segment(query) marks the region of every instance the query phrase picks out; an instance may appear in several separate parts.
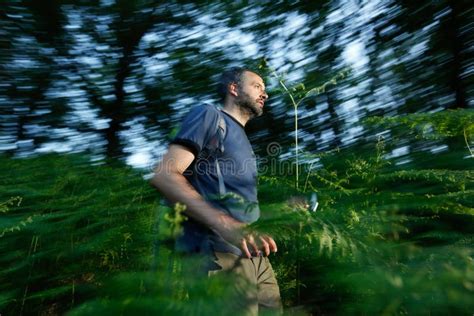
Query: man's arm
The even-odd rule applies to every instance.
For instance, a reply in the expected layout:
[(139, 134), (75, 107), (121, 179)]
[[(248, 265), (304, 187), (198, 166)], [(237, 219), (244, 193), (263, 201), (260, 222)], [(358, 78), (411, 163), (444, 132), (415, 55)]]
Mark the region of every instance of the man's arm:
[(277, 248), (275, 243), (271, 237), (267, 236), (259, 236), (258, 246), (253, 235), (243, 233), (246, 224), (238, 221), (215, 208), (205, 201), (201, 195), (192, 187), (184, 176), (183, 173), (193, 161), (195, 157), (193, 153), (185, 147), (180, 145), (172, 144), (160, 163), (155, 170), (151, 183), (168, 199), (173, 203), (178, 202), (186, 205), (186, 214), (205, 225), (218, 234), (227, 241), (240, 247), (247, 257), (251, 257), (250, 249), (254, 250), (256, 254), (261, 248), (267, 256), (271, 252), (276, 252)]

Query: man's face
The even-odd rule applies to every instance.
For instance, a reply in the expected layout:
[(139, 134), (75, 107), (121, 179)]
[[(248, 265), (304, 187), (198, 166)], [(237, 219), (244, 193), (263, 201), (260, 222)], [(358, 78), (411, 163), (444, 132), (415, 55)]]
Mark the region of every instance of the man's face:
[(252, 72), (246, 71), (241, 75), (240, 83), (238, 85), (238, 95), (236, 98), (236, 103), (240, 106), (245, 109), (249, 112), (251, 117), (256, 117), (262, 115), (263, 111), (264, 104), (268, 97), (267, 93), (265, 91), (265, 86), (261, 77)]

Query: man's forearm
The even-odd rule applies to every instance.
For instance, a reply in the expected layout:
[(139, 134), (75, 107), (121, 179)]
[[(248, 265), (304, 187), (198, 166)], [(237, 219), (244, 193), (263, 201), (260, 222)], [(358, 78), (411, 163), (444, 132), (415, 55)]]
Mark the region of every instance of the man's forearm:
[(178, 202), (183, 204), (187, 207), (185, 213), (189, 216), (213, 230), (219, 233), (224, 229), (232, 229), (232, 226), (240, 226), (241, 223), (213, 207), (192, 187), (184, 176), (178, 172), (157, 172), (150, 182), (169, 200), (174, 203)]

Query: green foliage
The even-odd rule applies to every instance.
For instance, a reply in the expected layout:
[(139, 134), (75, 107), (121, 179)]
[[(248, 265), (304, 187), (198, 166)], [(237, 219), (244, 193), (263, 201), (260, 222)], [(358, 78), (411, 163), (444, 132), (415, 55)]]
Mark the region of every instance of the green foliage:
[[(316, 155), (306, 154), (307, 158), (317, 159), (317, 163), (302, 165), (305, 192), (296, 190), (291, 176), (262, 175), (258, 181), (262, 218), (250, 228), (275, 236), (279, 250), (271, 259), (278, 278), (285, 308), (289, 313), (338, 314), (470, 314), (474, 309), (471, 298), (474, 293), (473, 249), (474, 243), (474, 173), (469, 168), (454, 170), (437, 168), (434, 164), (412, 170), (387, 159), (385, 149), (391, 145), (380, 139), (367, 150), (341, 149)], [(81, 157), (54, 155), (25, 160), (2, 158), (0, 191), (2, 200), (1, 229), (12, 227), (32, 215), (34, 220), (18, 230), (9, 231), (0, 238), (2, 276), (0, 309), (7, 314), (30, 313), (61, 314), (68, 311), (72, 314), (139, 314), (148, 313), (201, 315), (235, 310), (238, 294), (231, 285), (236, 281), (225, 277), (209, 279), (199, 272), (204, 263), (203, 258), (180, 256), (173, 252), (174, 241), (186, 219), (181, 205), (171, 208), (159, 205), (157, 195), (136, 172), (122, 167), (92, 166)], [(306, 211), (304, 196), (309, 191), (317, 191), (320, 203), (317, 212)]]
[[(438, 169), (435, 164), (426, 163), (416, 169), (406, 169), (404, 165), (398, 165), (387, 159), (385, 148), (392, 146), (380, 138), (369, 152), (351, 149), (340, 149), (316, 155), (306, 154), (308, 161), (317, 159), (317, 167), (314, 163), (301, 166), (306, 172), (304, 192), (310, 190), (318, 192), (320, 204), (317, 212), (309, 213), (303, 208), (288, 204), (288, 194), (302, 194), (292, 191), (289, 179), (282, 179), (278, 185), (274, 177), (261, 177), (260, 197), (271, 196), (271, 208), (263, 207), (266, 220), (258, 222), (257, 227), (279, 237), (279, 254), (274, 260), (274, 266), (280, 277), (280, 283), (286, 305), (290, 306), (299, 305), (312, 313), (387, 314), (472, 313), (474, 306), (469, 298), (473, 295), (472, 280), (472, 269), (474, 233), (474, 177), (468, 159), (464, 162), (465, 170)], [(463, 157), (462, 149), (449, 154)], [(442, 153), (437, 155), (436, 160), (448, 159)], [(463, 124), (452, 124), (450, 128), (463, 128)], [(393, 124), (398, 128), (395, 118)]]
[[(173, 253), (174, 240), (181, 231), (181, 223), (187, 219), (183, 214), (184, 206), (179, 204), (172, 208), (160, 205), (158, 195), (137, 172), (121, 167), (93, 166), (82, 157), (52, 155), (26, 160), (14, 160), (1, 157), (0, 200), (7, 201), (1, 204), (0, 229), (9, 229), (13, 223), (21, 228), (9, 230), (0, 240), (1, 258), (0, 309), (3, 315), (34, 314), (60, 315), (68, 311), (73, 315), (108, 314), (134, 314), (153, 313), (171, 315), (181, 314), (202, 315), (219, 312), (230, 313), (235, 310), (236, 290), (227, 284), (235, 284), (234, 280), (224, 275), (208, 279), (204, 269), (199, 273), (200, 267), (207, 263), (204, 258), (181, 257)], [(20, 225), (22, 218), (35, 218), (29, 225)]]
[(84, 299), (83, 292), (91, 294), (109, 274), (125, 270), (142, 270), (148, 268), (151, 256), (151, 228), (156, 207), (156, 200), (153, 190), (144, 185), (139, 175), (128, 169), (91, 165), (81, 157), (52, 155), (28, 160), (16, 160), (1, 158), (0, 200), (5, 200), (12, 196), (20, 197), (8, 205), (8, 212), (0, 214), (0, 231), (6, 232), (0, 240), (2, 272), (1, 293), (11, 293), (0, 302), (0, 310), (8, 311), (12, 314), (40, 312), (52, 308), (59, 308), (58, 312), (63, 312)]
[[(4, 236), (5, 234), (9, 232), (20, 231), (22, 227), (26, 226), (28, 224), (33, 222), (33, 216), (29, 216), (25, 219), (22, 219), (8, 227), (4, 227), (0, 233), (0, 238)], [(6, 201), (7, 202), (0, 203), (0, 213), (6, 213), (10, 210), (11, 206), (20, 206), (22, 200), (21, 197), (13, 197)], [(5, 225), (7, 224), (5, 221)]]
[(380, 126), (386, 128), (392, 128), (401, 131), (414, 133), (417, 137), (425, 139), (437, 139), (446, 137), (463, 136), (465, 135), (474, 136), (474, 110), (464, 109), (437, 112), (435, 113), (419, 113), (401, 116), (391, 117), (371, 117), (366, 119), (366, 124), (371, 125)]

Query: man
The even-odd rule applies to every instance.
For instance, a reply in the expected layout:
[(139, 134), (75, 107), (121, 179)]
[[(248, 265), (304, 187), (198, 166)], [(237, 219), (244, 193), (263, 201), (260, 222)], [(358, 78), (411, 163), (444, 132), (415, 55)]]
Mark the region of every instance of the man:
[[(155, 172), (152, 183), (172, 203), (184, 203), (189, 220), (183, 224), (184, 233), (178, 242), (178, 248), (186, 252), (206, 254), (215, 259), (217, 269), (209, 271), (209, 275), (226, 271), (245, 279), (254, 287), (247, 291), (245, 301), (249, 313), (256, 314), (261, 307), (279, 310), (281, 306), (278, 286), (268, 258), (271, 252), (277, 252), (277, 246), (274, 240), (267, 235), (246, 232), (246, 226), (259, 218), (257, 194), (257, 174), (255, 156), (243, 128), (249, 120), (262, 114), (265, 102), (268, 98), (262, 78), (253, 71), (241, 68), (233, 68), (223, 74), (219, 83), (219, 91), (224, 103), (222, 110), (209, 106), (194, 107), (183, 121), (182, 127)], [(222, 142), (220, 150), (209, 150), (209, 144)], [(222, 138), (218, 139), (219, 127)]]

